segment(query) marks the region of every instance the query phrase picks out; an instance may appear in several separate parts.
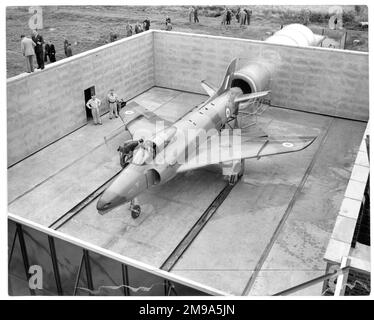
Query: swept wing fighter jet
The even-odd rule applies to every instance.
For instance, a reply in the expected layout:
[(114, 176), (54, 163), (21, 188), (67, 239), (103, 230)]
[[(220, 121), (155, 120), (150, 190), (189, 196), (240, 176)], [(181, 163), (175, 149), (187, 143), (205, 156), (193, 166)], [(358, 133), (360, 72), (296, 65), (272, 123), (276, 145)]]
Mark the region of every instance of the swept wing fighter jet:
[[(266, 96), (270, 91), (259, 92), (244, 94), (240, 87), (232, 87), (233, 76), (236, 68), (236, 58), (229, 65), (220, 87), (217, 89), (203, 80), (202, 85), (209, 95), (209, 99), (174, 123), (169, 123), (144, 107), (133, 101), (120, 112), (121, 119), (133, 138), (137, 137), (142, 139), (130, 143), (133, 150), (123, 165), (124, 169), (104, 192), (97, 203), (97, 209), (101, 214), (127, 202), (131, 202), (130, 208), (133, 218), (139, 217), (141, 207), (133, 202), (136, 197), (146, 189), (169, 181), (179, 173), (214, 164), (228, 164), (232, 167), (230, 180), (231, 184), (243, 175), (244, 159), (257, 158), (302, 150), (307, 147), (315, 140), (316, 136), (309, 136), (275, 139), (270, 139), (266, 136), (259, 138), (242, 137), (237, 127), (237, 117), (241, 106), (252, 100)], [(158, 130), (157, 122), (163, 122), (165, 128)], [(230, 128), (227, 132), (223, 132), (224, 128)]]

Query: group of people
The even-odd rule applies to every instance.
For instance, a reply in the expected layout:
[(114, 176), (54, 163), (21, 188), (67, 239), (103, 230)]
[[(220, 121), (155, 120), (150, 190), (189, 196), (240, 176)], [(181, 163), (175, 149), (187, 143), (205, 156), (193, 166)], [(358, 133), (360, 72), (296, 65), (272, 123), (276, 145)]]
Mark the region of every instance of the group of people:
[[(107, 101), (109, 109), (109, 119), (118, 118), (119, 114), (119, 112), (124, 105), (126, 105), (126, 102), (121, 99), (120, 100), (116, 93), (115, 95), (114, 89), (110, 89), (108, 94), (107, 97)], [(101, 119), (100, 112), (101, 100), (97, 98), (95, 94), (93, 94), (90, 100), (86, 103), (86, 107), (91, 110), (92, 115), (94, 124), (97, 125), (102, 125), (102, 121)]]
[(250, 22), (252, 14), (252, 10), (248, 9), (241, 8), (239, 7), (236, 12), (233, 11), (229, 8), (225, 7), (222, 16), (221, 24), (224, 25), (230, 25), (231, 23), (232, 18), (235, 17), (240, 25), (241, 27), (247, 25), (245, 24), (250, 25)]
[(39, 34), (37, 30), (34, 30), (32, 34), (31, 38), (21, 34), (21, 49), (22, 53), (25, 58), (26, 62), (26, 71), (29, 73), (34, 72), (34, 66), (33, 57), (36, 56), (37, 65), (37, 69), (44, 70), (44, 62), (47, 62), (49, 57), (50, 62), (56, 62), (56, 53), (54, 45), (51, 41), (45, 44), (43, 37)]
[(147, 17), (142, 23), (142, 24), (138, 22), (135, 23), (134, 27), (128, 22), (126, 25), (126, 36), (128, 37), (134, 35), (132, 34), (137, 34), (142, 32), (144, 31), (148, 31), (150, 28), (151, 23), (149, 18)]
[(198, 7), (196, 6), (191, 6), (189, 9), (189, 22), (192, 23), (192, 18), (194, 21), (194, 23), (199, 23), (198, 12)]
[[(54, 45), (51, 40), (45, 42), (42, 35), (38, 33), (38, 30), (33, 30), (31, 38), (28, 37), (23, 34), (21, 36), (21, 51), (26, 61), (26, 72), (30, 73), (34, 72), (34, 63), (33, 58), (36, 57), (37, 69), (43, 70), (45, 67), (45, 62), (49, 62), (51, 63), (56, 62), (56, 50)], [(65, 39), (64, 44), (65, 56), (68, 57), (73, 55), (71, 47), (71, 43)]]

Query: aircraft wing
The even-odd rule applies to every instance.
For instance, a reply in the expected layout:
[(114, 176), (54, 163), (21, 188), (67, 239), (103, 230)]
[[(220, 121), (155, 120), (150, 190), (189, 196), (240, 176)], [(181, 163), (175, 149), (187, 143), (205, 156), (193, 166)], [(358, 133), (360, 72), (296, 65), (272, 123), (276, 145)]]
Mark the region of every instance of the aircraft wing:
[(258, 159), (264, 156), (268, 156), (299, 151), (307, 147), (315, 140), (315, 136), (286, 137), (268, 139), (270, 138), (248, 138), (238, 135), (234, 135), (223, 137), (217, 135), (207, 140), (206, 144), (197, 148), (195, 155), (189, 155), (187, 161), (179, 167), (178, 172), (183, 172), (214, 164), (236, 160), (245, 159), (256, 158)]
[(126, 130), (128, 130), (133, 138), (133, 139), (137, 139), (141, 138), (146, 139), (153, 135), (156, 131), (156, 123), (160, 122), (157, 127), (162, 130), (162, 126), (166, 127), (172, 125), (168, 120), (163, 119), (151, 111), (147, 109), (143, 106), (133, 101), (128, 104), (120, 111), (119, 115), (123, 122), (125, 126)]

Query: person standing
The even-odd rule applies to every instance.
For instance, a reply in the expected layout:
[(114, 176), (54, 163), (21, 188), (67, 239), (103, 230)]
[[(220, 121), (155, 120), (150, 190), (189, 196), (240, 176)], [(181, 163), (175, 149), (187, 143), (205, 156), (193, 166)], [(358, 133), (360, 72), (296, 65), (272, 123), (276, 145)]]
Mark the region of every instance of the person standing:
[(199, 23), (198, 13), (198, 9), (197, 5), (194, 9), (194, 23)]
[(132, 26), (128, 23), (130, 22), (127, 22), (126, 27), (126, 36), (128, 37), (132, 36)]
[(144, 31), (143, 26), (143, 24), (139, 23), (138, 22), (138, 27), (139, 33), (140, 33)]
[(226, 19), (226, 24), (229, 25), (231, 24), (232, 15), (233, 15), (232, 11), (229, 9), (227, 10)]
[(44, 62), (48, 62), (49, 52), (50, 51), (50, 47), (48, 43), (46, 43), (44, 49)]
[(43, 37), (39, 34), (38, 34), (37, 30), (34, 30), (33, 33), (32, 39), (36, 45), (34, 49), (38, 66), (38, 69), (44, 70), (44, 65), (43, 46), (44, 42)]
[(248, 9), (245, 9), (246, 15), (246, 19), (247, 25), (250, 25), (250, 21), (252, 13), (252, 10)]
[(64, 48), (65, 56), (67, 56), (67, 49), (68, 43), (69, 43), (67, 39), (64, 39)]
[(150, 28), (150, 23), (151, 25), (149, 17), (148, 17), (143, 21), (144, 31), (148, 31)]
[(192, 21), (194, 14), (194, 8), (192, 5), (189, 9), (189, 19), (190, 25), (192, 22)]
[(96, 97), (95, 93), (87, 103), (86, 105), (92, 112), (93, 120), (95, 125), (97, 124), (102, 125), (101, 117), (100, 116), (100, 112), (99, 108), (101, 104), (101, 101), (97, 98)]
[(117, 106), (118, 98), (116, 94), (114, 93), (114, 89), (110, 89), (110, 91), (107, 97), (107, 99), (109, 106), (109, 119), (113, 119), (113, 114), (117, 119), (118, 117), (118, 113)]
[(67, 57), (71, 57), (73, 55), (71, 45), (69, 42), (66, 48), (66, 55)]
[(226, 7), (225, 6), (223, 13), (222, 11), (222, 16), (221, 25), (226, 25), (227, 19), (227, 12), (228, 12)]
[(49, 58), (51, 63), (56, 62), (56, 53), (54, 44), (50, 41), (49, 42)]
[(245, 9), (241, 9), (239, 14), (240, 22), (240, 27), (244, 26), (245, 25), (246, 13), (244, 10)]
[(26, 60), (26, 69), (28, 73), (30, 73), (34, 71), (33, 59), (34, 53), (34, 48), (36, 45), (32, 40), (24, 35), (21, 35), (21, 49), (22, 53)]
[(240, 21), (240, 12), (241, 8), (239, 7), (238, 6), (235, 16), (236, 17), (238, 24)]
[(140, 23), (136, 22), (134, 30), (135, 30), (135, 34), (137, 34), (141, 32), (139, 26), (139, 24)]

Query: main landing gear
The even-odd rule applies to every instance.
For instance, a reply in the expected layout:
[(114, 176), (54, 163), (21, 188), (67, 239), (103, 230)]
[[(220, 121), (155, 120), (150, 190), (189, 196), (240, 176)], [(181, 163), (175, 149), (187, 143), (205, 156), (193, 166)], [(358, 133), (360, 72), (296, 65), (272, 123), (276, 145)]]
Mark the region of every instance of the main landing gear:
[(245, 164), (244, 159), (243, 159), (239, 161), (233, 161), (232, 167), (230, 171), (231, 171), (231, 174), (229, 176), (229, 184), (232, 185), (233, 185), (243, 176), (244, 172)]
[(141, 212), (141, 208), (139, 204), (138, 205), (136, 199), (132, 199), (134, 200), (131, 200), (130, 205), (130, 210), (132, 218), (135, 219), (139, 217)]

